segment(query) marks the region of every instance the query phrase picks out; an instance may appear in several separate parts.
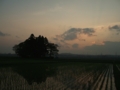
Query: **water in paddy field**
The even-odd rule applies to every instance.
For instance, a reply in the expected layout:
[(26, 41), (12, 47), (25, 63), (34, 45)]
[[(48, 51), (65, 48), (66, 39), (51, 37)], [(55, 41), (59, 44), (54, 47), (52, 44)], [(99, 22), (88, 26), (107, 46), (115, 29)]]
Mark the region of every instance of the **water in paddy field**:
[(0, 90), (118, 90), (117, 87), (117, 83), (120, 83), (115, 79), (119, 77), (115, 74), (120, 72), (119, 69), (119, 65), (108, 64), (98, 63), (84, 63), (79, 64), (75, 64), (77, 65), (71, 64), (56, 66), (50, 66), (44, 67), (46, 66), (40, 67), (42, 68), (36, 66), (36, 67), (16, 67), (18, 66), (10, 67), (1, 67), (0, 70)]

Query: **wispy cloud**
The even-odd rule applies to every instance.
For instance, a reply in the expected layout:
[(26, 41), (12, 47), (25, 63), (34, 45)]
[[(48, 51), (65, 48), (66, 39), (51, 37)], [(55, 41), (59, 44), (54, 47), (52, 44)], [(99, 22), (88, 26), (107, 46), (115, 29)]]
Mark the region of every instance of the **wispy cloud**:
[(58, 41), (58, 39), (57, 38), (53, 38), (53, 40)]
[(71, 46), (74, 48), (79, 48), (79, 44), (76, 43)]
[(55, 7), (44, 10), (33, 12), (33, 15), (44, 15), (50, 13), (59, 12), (57, 11), (62, 11), (63, 8), (59, 6), (55, 6)]
[(10, 34), (4, 33), (0, 31), (0, 36), (10, 36)]
[(18, 36), (16, 36), (16, 38), (21, 38)]

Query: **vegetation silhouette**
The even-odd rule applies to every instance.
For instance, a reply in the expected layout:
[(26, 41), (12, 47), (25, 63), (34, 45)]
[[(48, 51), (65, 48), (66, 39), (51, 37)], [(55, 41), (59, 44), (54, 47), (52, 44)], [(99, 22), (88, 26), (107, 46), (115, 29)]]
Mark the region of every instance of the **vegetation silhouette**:
[(39, 58), (50, 57), (54, 57), (58, 55), (59, 50), (58, 49), (58, 45), (53, 43), (50, 43), (46, 37), (40, 35), (37, 37), (34, 36), (34, 34), (31, 34), (30, 37), (23, 42), (19, 43), (19, 44), (14, 46), (13, 49), (18, 56), (23, 57), (30, 58), (28, 57), (33, 58)]

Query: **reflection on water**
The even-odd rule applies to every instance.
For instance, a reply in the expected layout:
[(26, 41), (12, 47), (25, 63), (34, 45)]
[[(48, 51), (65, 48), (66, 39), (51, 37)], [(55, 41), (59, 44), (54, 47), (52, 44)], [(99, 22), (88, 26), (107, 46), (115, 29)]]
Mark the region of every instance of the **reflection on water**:
[[(93, 90), (93, 88), (91, 87), (98, 88), (97, 84), (96, 84), (98, 80), (106, 75), (104, 75), (107, 71), (107, 69), (110, 73), (110, 69), (108, 70), (109, 65), (104, 64), (104, 65), (99, 64), (95, 65), (91, 64), (83, 64), (85, 65), (81, 65), (77, 66), (76, 65), (64, 66), (58, 66), (56, 69), (52, 68), (51, 69), (47, 67), (47, 70), (45, 67), (44, 71), (42, 68), (41, 76), (39, 72), (38, 75), (35, 75), (37, 71), (36, 70), (30, 72), (28, 69), (29, 68), (24, 69), (23, 71), (27, 71), (26, 72), (23, 73), (18, 67), (17, 69), (11, 68), (0, 68), (0, 81), (1, 79), (0, 86), (0, 90)], [(104, 82), (106, 86), (107, 86), (106, 82)], [(30, 84), (29, 80), (30, 81), (32, 81)], [(29, 78), (25, 78), (28, 76)], [(32, 79), (30, 80), (30, 76)], [(18, 70), (17, 72), (15, 71)], [(31, 76), (34, 75), (33, 77)], [(44, 77), (42, 76), (45, 75)], [(37, 76), (36, 78), (34, 77)], [(108, 82), (107, 79), (106, 81)], [(99, 88), (101, 88), (100, 86)], [(39, 71), (40, 73), (40, 70)], [(51, 74), (52, 73), (54, 74)], [(32, 80), (33, 79), (35, 80)], [(36, 80), (37, 79), (39, 80)], [(41, 81), (42, 80), (44, 81)]]

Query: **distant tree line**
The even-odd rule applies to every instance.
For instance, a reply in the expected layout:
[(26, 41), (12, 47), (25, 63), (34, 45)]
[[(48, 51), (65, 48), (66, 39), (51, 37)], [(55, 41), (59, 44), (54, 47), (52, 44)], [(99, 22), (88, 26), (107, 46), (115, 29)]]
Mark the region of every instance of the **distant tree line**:
[(13, 49), (18, 56), (25, 57), (35, 57), (39, 58), (44, 57), (52, 57), (57, 55), (59, 50), (58, 49), (58, 45), (53, 43), (50, 43), (46, 37), (40, 35), (37, 37), (34, 36), (34, 34), (31, 34), (30, 37), (23, 42), (19, 43), (19, 44), (14, 46)]

